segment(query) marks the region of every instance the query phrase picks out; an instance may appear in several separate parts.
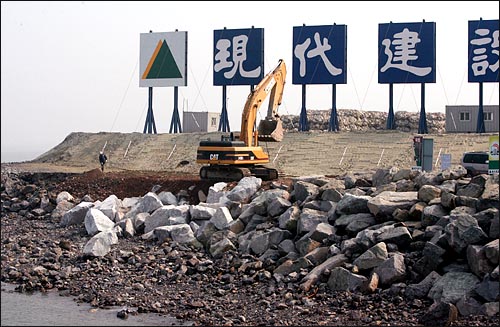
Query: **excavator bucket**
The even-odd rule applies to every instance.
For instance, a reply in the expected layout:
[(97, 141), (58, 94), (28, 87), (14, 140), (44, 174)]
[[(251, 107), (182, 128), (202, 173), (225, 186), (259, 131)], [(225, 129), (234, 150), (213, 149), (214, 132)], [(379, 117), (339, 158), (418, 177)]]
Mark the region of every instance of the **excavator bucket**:
[(258, 141), (277, 142), (281, 142), (283, 138), (283, 129), (282, 122), (279, 118), (278, 120), (267, 119), (265, 120), (261, 120), (259, 124), (258, 131)]

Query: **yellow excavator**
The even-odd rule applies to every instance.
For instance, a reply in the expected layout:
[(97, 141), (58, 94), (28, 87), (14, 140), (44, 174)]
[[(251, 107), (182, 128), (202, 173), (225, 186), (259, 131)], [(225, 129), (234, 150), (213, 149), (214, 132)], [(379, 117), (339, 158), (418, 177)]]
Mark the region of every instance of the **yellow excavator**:
[[(259, 141), (276, 142), (281, 142), (283, 138), (283, 129), (277, 106), (281, 105), (286, 75), (286, 67), (283, 60), (279, 60), (277, 67), (267, 74), (249, 95), (246, 101), (242, 116), (241, 129), (239, 136), (232, 133), (228, 136), (221, 136), (221, 141), (201, 140), (197, 152), (197, 163), (205, 165), (201, 167), (199, 175), (201, 179), (224, 181), (238, 181), (244, 177), (253, 176), (268, 180), (278, 179), (278, 170), (263, 165), (269, 162), (269, 156), (258, 143)], [(269, 103), (266, 118), (260, 121), (258, 129), (255, 131), (256, 119), (259, 108), (269, 95)]]

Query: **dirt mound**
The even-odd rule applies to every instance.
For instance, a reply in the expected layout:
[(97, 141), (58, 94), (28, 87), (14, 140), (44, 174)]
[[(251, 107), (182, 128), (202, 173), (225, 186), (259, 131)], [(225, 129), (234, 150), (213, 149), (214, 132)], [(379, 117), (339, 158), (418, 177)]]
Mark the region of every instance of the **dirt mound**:
[(84, 172), (82, 175), (82, 177), (90, 179), (97, 179), (95, 178), (103, 177), (104, 173), (99, 169), (97, 168), (92, 170)]
[[(215, 181), (200, 180), (199, 176), (194, 176), (186, 174), (173, 174), (157, 172), (139, 171), (101, 172), (99, 168), (79, 174), (68, 174), (64, 180), (57, 183), (53, 191), (57, 193), (64, 191), (68, 192), (75, 197), (81, 198), (88, 194), (94, 201), (99, 200), (103, 200), (113, 194), (122, 199), (129, 197), (142, 197), (147, 193), (153, 191), (158, 194), (164, 191), (170, 192), (178, 197), (183, 197), (191, 204), (197, 204), (205, 199), (198, 198), (200, 190), (206, 196), (208, 193), (210, 186), (214, 185)], [(277, 182), (290, 188), (292, 180), (287, 178), (280, 178)], [(265, 180), (262, 184), (262, 189), (269, 189), (271, 182)], [(227, 185), (228, 189), (233, 188), (238, 183), (232, 182)], [(51, 178), (45, 174), (46, 180)], [(60, 173), (54, 175), (60, 176)]]
[(94, 200), (103, 200), (113, 194), (122, 199), (129, 197), (141, 197), (153, 190), (157, 194), (163, 191), (168, 191), (175, 195), (181, 195), (192, 204), (198, 204), (200, 201), (198, 197), (198, 192), (201, 191), (206, 195), (210, 186), (214, 183), (210, 181), (202, 181), (197, 177), (190, 175), (175, 175), (163, 173), (140, 171), (127, 171), (102, 173), (98, 168), (81, 174), (71, 175), (65, 180), (57, 185), (55, 192), (67, 191), (75, 197), (81, 198), (87, 194)]

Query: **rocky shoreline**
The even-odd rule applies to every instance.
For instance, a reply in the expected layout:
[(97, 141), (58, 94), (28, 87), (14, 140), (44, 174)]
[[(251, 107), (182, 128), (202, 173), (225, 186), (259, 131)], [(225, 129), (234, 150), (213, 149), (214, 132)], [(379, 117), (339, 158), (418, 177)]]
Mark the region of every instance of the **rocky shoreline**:
[(190, 204), (189, 190), (161, 191), (161, 185), (154, 185), (149, 192), (120, 198), (113, 194), (103, 198), (99, 198), (98, 185), (89, 183), (86, 190), (68, 188), (67, 180), (82, 175), (24, 173), (2, 170), (1, 182), (2, 220), (2, 281), (16, 284), (19, 292), (41, 291), (56, 289), (80, 302), (85, 302), (97, 307), (124, 306), (117, 318), (126, 319), (129, 314), (156, 312), (201, 325), (455, 326), (496, 326), (499, 322), (498, 254), (499, 222), (499, 175), (466, 177), (463, 169), (427, 173), (391, 168), (356, 174), (351, 173), (340, 176), (310, 176), (265, 183), (255, 177), (245, 178), (238, 183), (215, 183), (205, 194), (199, 192), (199, 202)]

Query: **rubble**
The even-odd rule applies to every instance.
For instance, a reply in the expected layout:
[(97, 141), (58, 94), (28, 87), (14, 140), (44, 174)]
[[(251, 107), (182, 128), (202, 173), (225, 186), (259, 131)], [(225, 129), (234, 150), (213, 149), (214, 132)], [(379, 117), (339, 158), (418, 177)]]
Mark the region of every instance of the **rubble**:
[[(373, 111), (349, 109), (337, 109), (338, 126), (340, 131), (376, 131), (385, 130), (387, 126), (387, 119), (388, 113), (385, 111)], [(412, 132), (416, 133), (419, 129), (420, 112), (395, 111), (394, 118), (395, 130), (403, 132)], [(315, 110), (307, 109), (307, 116), (310, 130), (328, 131), (329, 129), (331, 110)], [(445, 133), (445, 114), (438, 112), (426, 112), (427, 127), (430, 134), (435, 134)], [(299, 126), (299, 115), (283, 115), (281, 118), (283, 122), (283, 128), (288, 131), (297, 131)]]
[(291, 179), (291, 183), (267, 183), (265, 188), (260, 178), (246, 177), (237, 183), (218, 183), (209, 188), (205, 202), (188, 203), (185, 191), (161, 197), (151, 190), (132, 200), (112, 195), (90, 202), (91, 194), (77, 195), (68, 190), (49, 191), (46, 185), (25, 179), (16, 173), (2, 173), (2, 281), (16, 283), (21, 291), (57, 289), (98, 307), (121, 305), (138, 308), (139, 312), (159, 312), (204, 325), (316, 325), (320, 324), (391, 325), (435, 325), (468, 326), (473, 322), (499, 324), (498, 300), (499, 176), (482, 175), (469, 179), (464, 168), (435, 172), (412, 172), (392, 167), (377, 170), (372, 174), (346, 174), (339, 176), (305, 176)]

